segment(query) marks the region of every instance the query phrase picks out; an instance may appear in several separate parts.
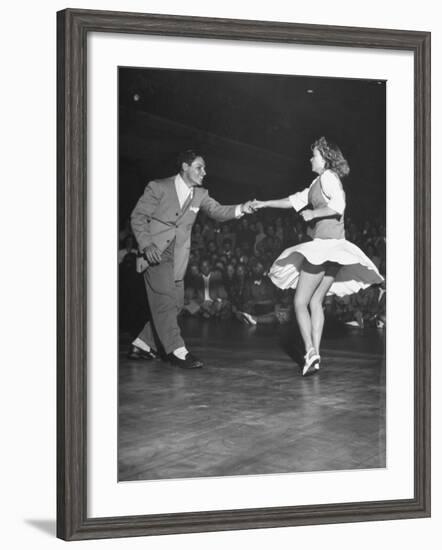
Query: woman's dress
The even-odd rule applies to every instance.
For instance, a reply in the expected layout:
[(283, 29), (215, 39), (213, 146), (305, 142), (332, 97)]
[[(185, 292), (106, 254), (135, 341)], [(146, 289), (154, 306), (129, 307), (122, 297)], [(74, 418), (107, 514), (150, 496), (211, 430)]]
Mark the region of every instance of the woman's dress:
[(283, 251), (273, 264), (269, 272), (269, 276), (273, 283), (281, 289), (296, 288), (303, 263), (305, 259), (312, 264), (319, 265), (329, 262), (334, 262), (341, 266), (332, 285), (327, 294), (341, 296), (352, 294), (373, 284), (379, 284), (384, 280), (375, 265), (364, 253), (360, 248), (345, 239), (344, 223), (345, 195), (339, 178), (332, 170), (326, 170), (322, 175), (317, 177), (307, 189), (288, 197), (297, 212), (309, 204), (315, 209), (323, 208), (327, 206), (335, 211), (336, 215), (318, 218), (309, 222), (307, 232), (312, 240), (289, 248)]

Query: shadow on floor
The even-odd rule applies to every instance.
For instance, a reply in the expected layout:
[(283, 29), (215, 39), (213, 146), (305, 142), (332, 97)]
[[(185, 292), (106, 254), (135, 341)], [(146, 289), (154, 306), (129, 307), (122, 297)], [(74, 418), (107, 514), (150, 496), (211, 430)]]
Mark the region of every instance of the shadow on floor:
[(54, 537), (56, 536), (56, 519), (28, 519), (24, 521), (26, 524), (36, 528), (40, 531)]

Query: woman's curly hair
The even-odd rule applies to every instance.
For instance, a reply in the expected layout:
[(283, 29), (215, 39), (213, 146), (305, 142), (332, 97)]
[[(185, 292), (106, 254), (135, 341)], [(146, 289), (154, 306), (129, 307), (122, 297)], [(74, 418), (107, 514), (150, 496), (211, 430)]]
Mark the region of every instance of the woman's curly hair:
[(340, 149), (334, 143), (327, 141), (325, 137), (321, 137), (312, 144), (311, 149), (318, 149), (326, 163), (325, 168), (332, 170), (341, 178), (349, 174), (350, 170), (347, 160), (344, 157)]

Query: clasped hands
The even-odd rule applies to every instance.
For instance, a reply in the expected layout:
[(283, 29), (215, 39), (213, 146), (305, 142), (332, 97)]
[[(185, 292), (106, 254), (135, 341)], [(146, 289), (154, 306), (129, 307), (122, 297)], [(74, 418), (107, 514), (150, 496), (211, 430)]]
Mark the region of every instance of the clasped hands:
[(264, 202), (256, 199), (253, 199), (253, 200), (245, 202), (241, 207), (242, 212), (246, 214), (252, 214), (264, 206)]

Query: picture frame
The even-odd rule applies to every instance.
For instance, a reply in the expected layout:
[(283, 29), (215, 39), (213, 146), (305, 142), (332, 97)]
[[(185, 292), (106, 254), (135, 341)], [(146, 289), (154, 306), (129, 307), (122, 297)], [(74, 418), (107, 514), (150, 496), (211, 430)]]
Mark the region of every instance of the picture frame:
[[(430, 33), (424, 32), (210, 18), (68, 9), (57, 13), (57, 302), (57, 536), (65, 540), (76, 540), (278, 527), (428, 517), (430, 512), (430, 246)], [(87, 289), (87, 107), (87, 37), (91, 33), (116, 33), (259, 42), (392, 50), (412, 52), (414, 60), (414, 217), (415, 225), (414, 258), (414, 498), (407, 499), (310, 505), (103, 517), (87, 517), (88, 478), (87, 455), (87, 380), (88, 312)]]

